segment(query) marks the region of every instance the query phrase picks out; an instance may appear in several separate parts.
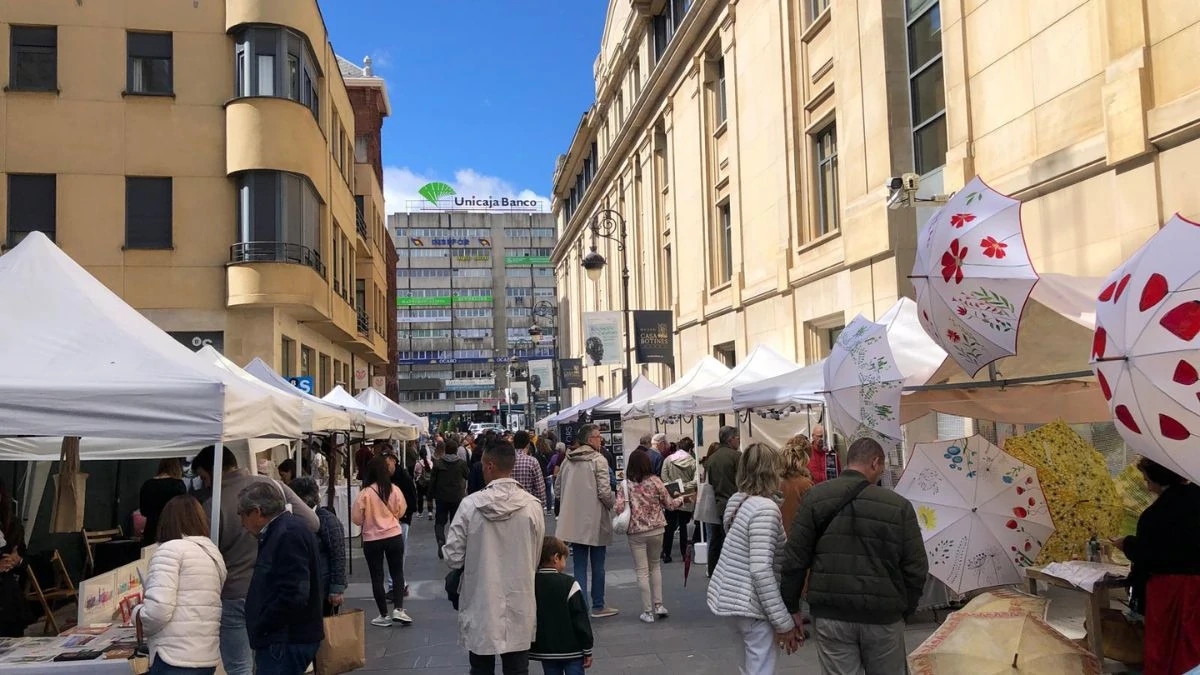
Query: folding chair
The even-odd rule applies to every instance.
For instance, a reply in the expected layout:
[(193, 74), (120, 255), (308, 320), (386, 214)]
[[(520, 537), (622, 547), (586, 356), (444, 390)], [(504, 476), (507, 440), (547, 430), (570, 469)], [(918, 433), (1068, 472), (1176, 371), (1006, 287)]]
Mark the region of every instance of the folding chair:
[(54, 615), (55, 603), (66, 603), (77, 598), (77, 592), (64, 563), (59, 551), (55, 550), (50, 558), (49, 562), (54, 578), (54, 584), (45, 589), (37, 577), (36, 566), (31, 564), (26, 567), (27, 575), (27, 589), (24, 597), (30, 601), (37, 600), (43, 608), (45, 618), (43, 624), (43, 631), (44, 635), (51, 628), (55, 636), (60, 632), (60, 628)]
[(85, 529), (80, 530), (85, 542), (85, 578), (90, 576), (94, 569), (94, 545), (111, 541), (116, 538), (122, 536), (123, 532), (121, 528), (117, 528), (105, 530), (89, 530)]

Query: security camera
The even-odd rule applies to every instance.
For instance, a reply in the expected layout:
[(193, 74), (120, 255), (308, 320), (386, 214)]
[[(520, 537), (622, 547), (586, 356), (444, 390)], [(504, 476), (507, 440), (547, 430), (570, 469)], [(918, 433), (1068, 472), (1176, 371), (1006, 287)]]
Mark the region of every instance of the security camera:
[(898, 176), (894, 176), (889, 178), (885, 186), (890, 192), (897, 192), (903, 189), (904, 185), (903, 177)]
[(906, 173), (901, 176), (902, 189), (907, 192), (915, 193), (919, 190), (920, 180), (920, 176), (915, 173)]

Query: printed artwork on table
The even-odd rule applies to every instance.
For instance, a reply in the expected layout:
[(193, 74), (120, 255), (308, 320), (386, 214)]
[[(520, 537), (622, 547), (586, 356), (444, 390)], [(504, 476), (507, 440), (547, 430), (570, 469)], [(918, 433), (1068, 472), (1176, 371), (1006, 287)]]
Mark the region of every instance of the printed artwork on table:
[(1008, 333), (1015, 330), (1019, 318), (1017, 309), (1007, 297), (996, 291), (981, 287), (973, 290), (959, 292), (951, 297), (955, 313), (964, 321), (975, 321), (999, 333)]

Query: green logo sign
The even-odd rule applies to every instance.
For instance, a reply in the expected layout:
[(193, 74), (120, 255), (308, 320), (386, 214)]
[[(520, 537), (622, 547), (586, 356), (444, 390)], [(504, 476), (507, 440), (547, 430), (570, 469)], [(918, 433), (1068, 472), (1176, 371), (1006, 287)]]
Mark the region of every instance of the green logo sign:
[(398, 307), (447, 307), (459, 303), (493, 303), (493, 296), (489, 294), (481, 295), (471, 295), (455, 293), (453, 297), (449, 296), (421, 297), (411, 297), (397, 296), (396, 303)]
[(449, 185), (443, 182), (431, 182), (419, 188), (418, 193), (433, 205), (438, 205), (438, 200), (442, 197), (454, 195), (456, 194), (455, 190)]
[(505, 256), (504, 261), (506, 265), (522, 265), (547, 266), (551, 264), (551, 260), (549, 256)]

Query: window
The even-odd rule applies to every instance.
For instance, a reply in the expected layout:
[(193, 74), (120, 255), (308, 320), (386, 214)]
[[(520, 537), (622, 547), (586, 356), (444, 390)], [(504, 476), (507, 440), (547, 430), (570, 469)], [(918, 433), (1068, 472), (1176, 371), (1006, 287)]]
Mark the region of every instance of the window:
[[(298, 33), (284, 28), (259, 26), (246, 28), (236, 33), (235, 60), (236, 96), (263, 96), (287, 98), (307, 106), (316, 120), (320, 121), (319, 85), (320, 75), (306, 39)], [(335, 130), (330, 137), (338, 138)]]
[(282, 335), (281, 340), (281, 352), (280, 350), (281, 365), (280, 372), (285, 377), (292, 377), (295, 373), (295, 342), (287, 337)]
[(15, 90), (29, 90), (52, 91), (57, 90), (57, 27), (11, 26), (10, 31), (10, 77), (9, 88)]
[(824, 329), (825, 344), (824, 345), (825, 355), (831, 352), (833, 347), (837, 342), (844, 329), (844, 325), (835, 327)]
[(727, 201), (718, 206), (717, 239), (715, 243), (715, 278), (718, 285), (731, 281), (733, 264), (732, 255), (733, 246), (732, 241), (732, 219), (730, 205)]
[(716, 120), (718, 127), (727, 121), (727, 104), (726, 85), (725, 58), (722, 57), (717, 60), (716, 99)]
[(331, 362), (330, 357), (324, 354), (319, 354), (319, 390), (322, 396), (326, 394), (332, 389), (331, 372)]
[(836, 126), (832, 124), (813, 136), (815, 161), (817, 209), (816, 218), (816, 236), (822, 236), (838, 229), (839, 223), (836, 128)]
[(670, 307), (673, 303), (672, 254), (671, 245), (666, 245), (663, 250), (663, 262), (661, 272), (661, 287), (663, 294), (660, 300), (660, 307)]
[(674, 35), (683, 21), (692, 4), (692, 0), (667, 0), (659, 14), (653, 17), (652, 27), (653, 55), (656, 63), (662, 58)]
[(168, 177), (126, 177), (126, 218), (125, 249), (172, 249), (172, 179)]
[(56, 175), (8, 174), (7, 246), (11, 248), (16, 245), (31, 232), (40, 231), (52, 240), (55, 240), (56, 220)]
[[(242, 173), (237, 177), (239, 198), (237, 243), (234, 248), (233, 262), (262, 261), (285, 262), (308, 265), (325, 277), (325, 268), (321, 258), (320, 242), (320, 200), (306, 177), (286, 172), (256, 170)], [(343, 258), (342, 271), (349, 269)]]
[(359, 134), (355, 136), (354, 158), (356, 163), (368, 163), (368, 156), (369, 138), (367, 135)]
[(173, 39), (171, 33), (150, 33), (129, 31), (127, 35), (127, 93), (136, 94), (155, 94), (166, 95), (173, 93)]
[(947, 148), (942, 50), (939, 3), (926, 0), (907, 0), (908, 14), (907, 36), (911, 110), (913, 130), (914, 163), (917, 174), (925, 174), (944, 165)]
[(736, 350), (734, 341), (718, 344), (713, 346), (713, 355), (715, 359), (727, 367), (732, 368), (736, 366)]
[(300, 376), (305, 377), (311, 377), (313, 373), (312, 370), (315, 353), (313, 349), (302, 345), (300, 351)]
[(809, 18), (810, 21), (814, 20), (829, 8), (832, 0), (810, 0), (811, 4), (810, 6), (811, 14)]

